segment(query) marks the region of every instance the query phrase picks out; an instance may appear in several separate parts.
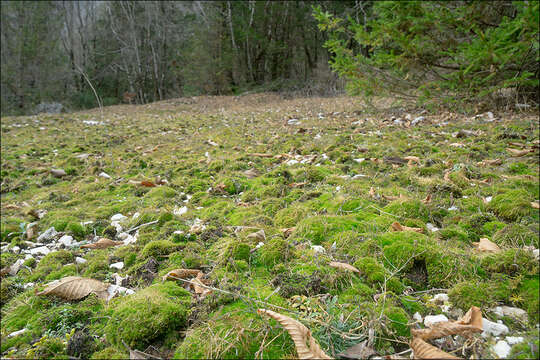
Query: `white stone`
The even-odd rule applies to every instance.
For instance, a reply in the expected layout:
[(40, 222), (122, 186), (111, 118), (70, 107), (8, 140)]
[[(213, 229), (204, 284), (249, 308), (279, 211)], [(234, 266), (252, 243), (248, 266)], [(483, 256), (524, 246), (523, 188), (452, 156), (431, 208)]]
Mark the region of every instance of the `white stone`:
[(23, 285), (24, 290), (25, 289), (27, 289), (33, 287), (35, 284), (32, 282), (30, 282)]
[(456, 211), (459, 209), (455, 206), (451, 206), (453, 207), (448, 208), (448, 211)]
[(123, 240), (124, 244), (125, 245), (132, 244), (130, 243), (135, 243), (137, 240), (139, 235), (139, 231), (137, 230), (135, 234), (133, 236), (129, 235), (126, 239)]
[(76, 263), (79, 264), (83, 264), (87, 262), (87, 260), (81, 257), (76, 257), (75, 260)]
[(311, 247), (315, 252), (320, 253), (325, 253), (325, 251), (324, 247), (323, 247), (319, 245), (312, 245)]
[(507, 342), (511, 345), (513, 345), (521, 343), (524, 341), (524, 338), (520, 336), (518, 337), (511, 336), (507, 336), (506, 339)]
[(286, 164), (290, 166), (293, 165), (298, 164), (299, 162), (298, 160), (292, 159), (286, 162)]
[(118, 294), (125, 294), (123, 293), (130, 295), (130, 294), (134, 294), (134, 291), (130, 289), (121, 286), (115, 285), (110, 285), (107, 289), (107, 291), (109, 295), (107, 299), (107, 301), (108, 301)]
[(141, 213), (137, 212), (133, 214), (132, 219), (136, 219), (141, 215), (139, 214)]
[(496, 314), (502, 317), (502, 316), (506, 316), (526, 322), (528, 321), (528, 315), (526, 311), (522, 309), (514, 307), (504, 306), (498, 306), (492, 311)]
[(438, 293), (440, 294), (436, 294), (430, 301), (432, 302), (443, 303), (449, 301), (449, 296), (445, 293)]
[(505, 341), (503, 340), (499, 340), (492, 348), (493, 352), (497, 355), (498, 358), (507, 358), (511, 352), (511, 348), (509, 344)]
[(258, 249), (264, 245), (264, 242), (260, 242), (256, 245), (255, 249)]
[(9, 274), (13, 276), (15, 276), (24, 262), (24, 259), (18, 259), (15, 263), (10, 266), (10, 269)]
[(27, 260), (34, 257), (32, 255), (28, 253), (27, 255), (26, 253), (24, 260)]
[(438, 228), (432, 224), (430, 223), (426, 223), (426, 227), (429, 231), (434, 232), (439, 231), (439, 228)]
[(415, 125), (424, 120), (425, 120), (425, 117), (421, 116), (417, 117), (411, 122), (411, 125)]
[(499, 336), (503, 334), (507, 334), (509, 331), (508, 327), (503, 324), (501, 324), (482, 318), (483, 331), (482, 334), (483, 337), (486, 337), (490, 335), (497, 336)]
[(187, 206), (182, 206), (184, 207), (174, 209), (173, 212), (174, 215), (180, 216), (186, 213), (187, 213), (188, 209)]
[(418, 322), (420, 323), (423, 322), (423, 319), (419, 312), (417, 312), (413, 315), (413, 319)]
[(57, 234), (57, 233), (54, 227), (52, 227), (48, 229), (40, 235), (38, 236), (37, 240), (38, 242), (49, 241), (53, 239)]
[(540, 259), (540, 249), (535, 249), (532, 251), (534, 256), (537, 261)]
[(123, 231), (123, 228), (118, 221), (113, 221), (112, 220), (111, 225), (114, 226), (118, 234), (119, 233)]
[(101, 172), (99, 175), (99, 177), (102, 177), (107, 179), (111, 179), (111, 176), (104, 172)]
[(441, 314), (439, 315), (427, 315), (424, 320), (424, 325), (427, 327), (432, 327), (435, 323), (448, 321), (448, 319), (445, 315)]
[(493, 197), (492, 196), (488, 196), (484, 199), (485, 201), (485, 203), (490, 203), (492, 201)]
[(125, 219), (127, 219), (127, 217), (122, 214), (118, 213), (114, 215), (109, 219), (112, 221), (121, 221)]
[(14, 332), (13, 332), (7, 335), (8, 338), (14, 337), (19, 335), (22, 334), (28, 330), (25, 328), (22, 329)]
[(360, 158), (356, 159), (354, 159), (352, 160), (358, 163), (361, 163), (365, 161), (365, 158)]
[(73, 242), (73, 237), (68, 235), (64, 235), (57, 241), (61, 244), (62, 244), (67, 247), (71, 246)]
[(15, 253), (19, 253), (20, 251), (20, 247), (18, 246), (13, 246), (15, 247), (11, 248), (11, 251)]
[(39, 254), (46, 255), (50, 253), (50, 251), (46, 246), (42, 246), (36, 248), (30, 249), (30, 254), (35, 255)]
[(129, 233), (123, 232), (122, 232), (118, 234), (117, 233), (116, 238), (120, 240), (124, 240), (128, 238), (129, 237), (130, 237)]
[(116, 262), (118, 263), (114, 263), (110, 265), (110, 268), (118, 269), (119, 270), (123, 269), (124, 266), (124, 262)]

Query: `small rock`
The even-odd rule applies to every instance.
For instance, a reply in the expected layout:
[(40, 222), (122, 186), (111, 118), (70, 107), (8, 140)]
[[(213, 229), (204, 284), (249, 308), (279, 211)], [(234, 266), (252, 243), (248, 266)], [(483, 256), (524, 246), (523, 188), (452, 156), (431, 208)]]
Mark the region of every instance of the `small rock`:
[(102, 177), (107, 179), (111, 179), (111, 176), (104, 172), (102, 172), (97, 176)]
[(128, 284), (129, 276), (127, 276), (123, 277), (114, 272), (113, 276), (116, 285), (119, 286), (125, 286)]
[(512, 318), (517, 319), (523, 322), (528, 322), (528, 315), (526, 311), (522, 309), (514, 307), (504, 306), (497, 306), (493, 311), (493, 312), (502, 317), (503, 316), (507, 316)]
[(361, 163), (365, 161), (365, 158), (360, 158), (356, 159), (354, 159), (352, 160), (358, 163)]
[(80, 154), (74, 157), (82, 160), (86, 160), (89, 156), (89, 154), (83, 153), (84, 154)]
[(423, 121), (424, 119), (425, 121), (425, 117), (421, 116), (417, 117), (411, 122), (411, 125), (415, 125)]
[(112, 220), (111, 225), (114, 226), (117, 233), (121, 233), (123, 230), (123, 228), (118, 221), (113, 221)]
[(119, 213), (114, 215), (109, 219), (112, 221), (121, 221), (125, 219), (127, 219), (127, 217)]
[(114, 263), (110, 265), (110, 268), (113, 268), (119, 270), (123, 269), (124, 265), (124, 262), (116, 262), (118, 263)]
[(184, 207), (174, 209), (173, 212), (174, 215), (179, 216), (183, 215), (183, 214), (187, 213), (188, 209), (187, 206), (182, 206)]
[(247, 238), (252, 239), (253, 239), (261, 241), (265, 241), (266, 240), (266, 236), (264, 230), (260, 229), (262, 230), (255, 232), (248, 235)]
[(132, 219), (136, 219), (141, 215), (139, 214), (141, 213), (137, 212), (133, 214)]
[(456, 211), (459, 209), (455, 206), (450, 206), (452, 207), (448, 208), (448, 211)]
[(439, 228), (438, 228), (432, 224), (430, 223), (426, 223), (426, 227), (429, 231), (434, 232), (439, 231)]
[(511, 348), (507, 342), (503, 340), (499, 340), (492, 348), (493, 352), (497, 355), (498, 358), (507, 358), (511, 351)]
[(319, 253), (325, 253), (325, 251), (324, 247), (323, 247), (319, 245), (312, 245), (311, 248), (312, 249), (316, 252)]
[(24, 260), (28, 260), (29, 259), (34, 257), (30, 254), (26, 254)]
[(109, 295), (107, 299), (107, 301), (108, 301), (118, 294), (122, 294), (124, 293), (130, 295), (130, 294), (134, 294), (134, 291), (130, 289), (121, 286), (115, 285), (110, 285), (107, 289), (107, 291)]
[(33, 287), (35, 284), (32, 282), (30, 282), (23, 285), (24, 290), (25, 289), (27, 289)]
[(424, 319), (424, 325), (427, 327), (432, 327), (435, 323), (448, 321), (448, 319), (445, 315), (439, 314), (441, 315), (427, 315)]
[(117, 240), (118, 239), (121, 240), (125, 240), (130, 237), (130, 234), (125, 232), (122, 232), (116, 235)]
[(67, 175), (67, 173), (62, 169), (51, 169), (50, 172), (53, 177), (60, 178)]
[(518, 337), (508, 336), (507, 335), (506, 340), (510, 345), (514, 345), (520, 343), (522, 343), (524, 340), (524, 338), (520, 336)]
[(421, 323), (423, 322), (423, 319), (419, 312), (417, 312), (413, 315), (413, 319), (418, 322)]
[(293, 159), (290, 160), (285, 163), (290, 166), (300, 163), (298, 162), (300, 161)]
[(483, 331), (482, 334), (483, 337), (486, 337), (490, 335), (497, 336), (504, 334), (507, 334), (509, 331), (508, 327), (503, 324), (496, 323), (491, 321), (484, 318), (482, 318)]
[(449, 297), (447, 294), (443, 293), (438, 293), (440, 294), (436, 294), (430, 301), (431, 302), (442, 304), (443, 304), (448, 301), (449, 301)]
[(12, 276), (15, 276), (24, 262), (26, 260), (22, 259), (18, 259), (15, 263), (10, 266), (9, 274)]
[(264, 242), (259, 242), (255, 247), (255, 249), (258, 249), (264, 245)]
[(535, 249), (531, 252), (533, 252), (533, 255), (537, 261), (540, 260), (540, 249)]
[(13, 332), (7, 335), (8, 338), (14, 337), (19, 335), (22, 334), (28, 330), (25, 328), (22, 329), (14, 332)]
[(50, 253), (50, 251), (46, 246), (43, 246), (31, 249), (30, 250), (30, 254), (34, 255), (43, 254), (41, 255), (46, 255)]
[(58, 241), (59, 243), (65, 245), (63, 246), (68, 247), (72, 245), (73, 243), (73, 237), (68, 235), (63, 235)]
[(52, 227), (48, 229), (40, 235), (38, 236), (37, 241), (39, 243), (47, 243), (53, 240), (54, 237), (58, 234), (54, 227)]
[(19, 246), (15, 246), (9, 250), (11, 250), (11, 251), (15, 253), (19, 253), (20, 252), (20, 248)]
[(87, 260), (81, 257), (76, 257), (75, 260), (76, 264), (83, 264), (87, 262)]

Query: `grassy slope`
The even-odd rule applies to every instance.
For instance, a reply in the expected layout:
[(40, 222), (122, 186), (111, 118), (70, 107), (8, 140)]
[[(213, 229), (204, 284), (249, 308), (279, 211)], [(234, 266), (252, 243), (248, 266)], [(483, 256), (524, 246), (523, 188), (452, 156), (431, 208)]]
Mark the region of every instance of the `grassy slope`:
[[(393, 125), (389, 114), (360, 114), (351, 98), (281, 100), (273, 95), (260, 94), (237, 98), (213, 97), (168, 101), (142, 106), (105, 107), (103, 119), (98, 110), (81, 113), (2, 118), (2, 242), (24, 247), (19, 224), (34, 221), (27, 210), (48, 210), (36, 226), (40, 233), (52, 225), (82, 240), (106, 233), (112, 214), (143, 214), (128, 224), (132, 226), (160, 218), (160, 223), (142, 228), (137, 244), (104, 250), (69, 250), (50, 255), (44, 260), (2, 281), (2, 354), (14, 346), (13, 355), (46, 357), (65, 354), (65, 341), (73, 329), (84, 329), (93, 337), (72, 353), (106, 358), (127, 356), (118, 334), (142, 351), (150, 344), (166, 355), (181, 357), (283, 357), (296, 355), (291, 340), (275, 322), (262, 320), (255, 311), (262, 304), (217, 293), (186, 307), (178, 285), (131, 283), (141, 293), (105, 304), (92, 296), (80, 302), (68, 303), (52, 298), (34, 297), (33, 289), (23, 290), (21, 285), (31, 280), (39, 285), (69, 275), (80, 275), (113, 282), (109, 263), (124, 261), (127, 266), (119, 273), (132, 275), (153, 256), (158, 262), (159, 276), (176, 267), (202, 268), (214, 286), (295, 310), (292, 316), (303, 320), (327, 352), (334, 355), (353, 344), (370, 328), (375, 329), (375, 347), (381, 354), (406, 349), (413, 313), (434, 314), (442, 311), (428, 302), (425, 290), (436, 288), (448, 289), (454, 307), (465, 311), (472, 305), (480, 305), (489, 319), (497, 318), (485, 310), (499, 303), (528, 309), (531, 327), (538, 322), (538, 264), (523, 246), (538, 246), (539, 213), (529, 203), (539, 199), (538, 152), (515, 158), (506, 150), (513, 141), (531, 146), (539, 135), (536, 115), (501, 115), (501, 121), (489, 122), (449, 114), (429, 116), (419, 125), (408, 128)], [(471, 243), (483, 237), (498, 243), (504, 251), (495, 255), (478, 254)], [(255, 250), (258, 240), (246, 236), (255, 230), (234, 231), (229, 226), (249, 226), (266, 231), (265, 245)], [(363, 273), (358, 277), (327, 266), (330, 260), (352, 263)], [(130, 184), (128, 180), (152, 180), (158, 175), (170, 184), (150, 189)], [(198, 217), (207, 227), (201, 234), (186, 236), (173, 234), (177, 229), (186, 232)], [(382, 158), (419, 156), (420, 165), (393, 165)], [(395, 220), (406, 226), (423, 228), (424, 234), (388, 231)], [(192, 195), (186, 215), (171, 215), (174, 209), (185, 205), (186, 194)], [(50, 168), (63, 168), (69, 175), (60, 180), (47, 174)], [(15, 262), (17, 255), (2, 252), (2, 267)], [(514, 334), (529, 327), (504, 319)], [(502, 165), (478, 166), (478, 161), (501, 158)], [(249, 153), (289, 154), (280, 158), (256, 157)], [(7, 340), (6, 334), (27, 327), (27, 333)], [(295, 156), (297, 160), (307, 159), (316, 154), (311, 163), (286, 164)], [(74, 254), (88, 259), (85, 265), (72, 264)], [(452, 137), (460, 129), (476, 132), (461, 138)], [(139, 316), (117, 319), (132, 308)], [(325, 254), (314, 251), (309, 243), (325, 247)], [(442, 230), (433, 233), (425, 227), (427, 222)], [(106, 121), (103, 125), (87, 125), (83, 121)], [(286, 124), (292, 118), (302, 121), (298, 126)], [(255, 169), (256, 177), (247, 177), (245, 170)], [(145, 298), (152, 299), (152, 306), (141, 304)], [(427, 205), (421, 201), (430, 193), (432, 197)], [(280, 229), (294, 227), (290, 236)], [(90, 154), (87, 159), (78, 159), (76, 155)], [(103, 171), (113, 179), (97, 176)], [(488, 351), (482, 345), (475, 352)]]

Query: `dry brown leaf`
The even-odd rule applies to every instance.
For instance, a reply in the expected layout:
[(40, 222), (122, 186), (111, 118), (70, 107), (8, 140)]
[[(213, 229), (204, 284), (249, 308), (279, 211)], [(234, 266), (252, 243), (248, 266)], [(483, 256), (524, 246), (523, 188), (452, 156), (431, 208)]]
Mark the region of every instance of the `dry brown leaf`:
[(262, 309), (258, 309), (258, 314), (264, 314), (274, 319), (282, 325), (287, 331), (291, 337), (295, 345), (299, 359), (331, 359), (320, 347), (314, 338), (312, 337), (311, 332), (308, 328), (296, 320), (289, 317), (270, 310)]
[(479, 166), (496, 165), (500, 165), (502, 164), (502, 160), (498, 158), (497, 159), (489, 160), (488, 159), (481, 161), (476, 164)]
[(429, 204), (431, 203), (432, 195), (430, 194), (428, 194), (424, 200), (423, 198), (422, 202), (425, 204)]
[(191, 284), (194, 292), (198, 295), (200, 299), (204, 298), (204, 297), (212, 292), (212, 290), (205, 287), (205, 284), (204, 284), (202, 279), (204, 275), (202, 272), (198, 272), (200, 273), (196, 275), (198, 276), (190, 281), (193, 283)]
[(534, 149), (516, 150), (518, 149), (507, 148), (506, 150), (510, 153), (515, 157), (521, 157), (526, 155), (532, 152), (534, 152)]
[(451, 170), (447, 170), (449, 171), (445, 171), (443, 178), (445, 181), (450, 182), (451, 182), (451, 178), (450, 180), (449, 176), (451, 172)]
[(375, 189), (372, 187), (370, 187), (369, 193), (370, 197), (375, 197), (376, 195)]
[(399, 197), (398, 196), (394, 196), (382, 195), (382, 197), (386, 200), (390, 201), (394, 201), (399, 199), (402, 198), (401, 193)]
[(540, 209), (540, 203), (538, 201), (535, 201), (531, 202), (531, 207), (533, 207), (535, 209)]
[(414, 358), (417, 359), (459, 359), (459, 358), (445, 352), (429, 344), (423, 340), (419, 338), (413, 338), (412, 342), (411, 342), (410, 346), (414, 353)]
[(55, 295), (67, 300), (76, 300), (81, 299), (94, 292), (99, 298), (106, 300), (108, 297), (107, 289), (109, 285), (95, 279), (85, 278), (74, 276), (69, 276), (61, 279), (60, 281), (47, 286), (43, 291), (35, 293), (38, 295)]
[(16, 210), (21, 208), (21, 207), (15, 204), (9, 204), (7, 205), (3, 208), (8, 209), (14, 209)]
[(289, 187), (295, 188), (302, 187), (308, 184), (308, 182), (302, 182), (298, 183), (293, 183), (289, 184)]
[(197, 276), (201, 273), (203, 273), (199, 270), (193, 269), (176, 269), (169, 271), (167, 274), (162, 277), (162, 283), (170, 277), (172, 279), (177, 278), (184, 279)]
[(250, 234), (248, 235), (247, 236), (248, 239), (254, 239), (260, 241), (264, 241), (266, 240), (266, 236), (264, 230), (262, 229), (258, 231)]
[(479, 242), (473, 242), (473, 244), (476, 248), (477, 250), (485, 252), (497, 252), (501, 251), (500, 247), (496, 244), (490, 241), (489, 239), (485, 238), (481, 238)]
[(329, 263), (329, 266), (336, 268), (354, 272), (356, 273), (360, 273), (360, 271), (358, 269), (351, 265), (346, 263), (336, 262), (333, 261)]
[(296, 227), (292, 227), (288, 228), (284, 228), (280, 229), (280, 233), (281, 231), (283, 235), (286, 239), (288, 237), (295, 231)]
[[(338, 355), (339, 358), (344, 359), (367, 359), (376, 354), (376, 351), (372, 347), (368, 345), (368, 340), (365, 340), (347, 349)], [(384, 359), (390, 359), (387, 355)]]
[(273, 154), (259, 153), (252, 153), (248, 154), (248, 156), (253, 157), (257, 157), (270, 158), (275, 156)]
[(395, 222), (391, 224), (390, 230), (393, 231), (411, 231), (421, 233), (423, 233), (423, 229), (422, 228), (410, 227), (405, 226), (398, 223), (399, 222)]
[(527, 148), (527, 145), (519, 142), (509, 142), (508, 144), (509, 146), (513, 146), (523, 148), (521, 149)]
[(244, 175), (249, 179), (257, 177), (259, 175), (257, 171), (253, 169), (249, 169), (245, 171), (244, 170)]
[(156, 187), (157, 185), (150, 181), (141, 181), (140, 184), (141, 186), (148, 187)]
[(123, 245), (123, 242), (119, 241), (114, 241), (110, 239), (106, 238), (101, 238), (95, 243), (83, 245), (82, 244), (81, 248), (96, 249), (103, 249), (115, 246)]

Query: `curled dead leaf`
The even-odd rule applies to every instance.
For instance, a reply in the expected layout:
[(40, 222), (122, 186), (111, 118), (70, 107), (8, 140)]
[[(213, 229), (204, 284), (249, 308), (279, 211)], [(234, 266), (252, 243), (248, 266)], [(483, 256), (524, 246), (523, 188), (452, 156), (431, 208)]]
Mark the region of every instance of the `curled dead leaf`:
[(298, 183), (293, 183), (289, 184), (289, 187), (295, 188), (302, 187), (308, 184), (308, 182), (302, 182)]
[(170, 278), (173, 279), (177, 278), (184, 279), (198, 276), (201, 272), (200, 270), (192, 269), (176, 269), (169, 271), (167, 274), (162, 277), (162, 282), (163, 282)]
[(424, 340), (435, 339), (450, 335), (454, 335), (459, 334), (463, 336), (468, 336), (473, 333), (478, 333), (483, 331), (481, 310), (478, 307), (472, 306), (466, 314), (460, 319), (456, 321), (447, 321), (435, 323), (431, 328), (425, 329), (411, 329), (411, 334), (415, 337), (420, 338)]
[(328, 264), (328, 265), (332, 267), (336, 268), (353, 272), (358, 273), (360, 273), (360, 271), (356, 268), (353, 266), (349, 264), (340, 262), (335, 262), (333, 261)]
[(298, 356), (301, 359), (331, 359), (320, 347), (314, 338), (312, 337), (311, 332), (308, 328), (296, 320), (289, 317), (270, 310), (262, 309), (258, 309), (257, 313), (266, 315), (274, 319), (282, 325), (287, 331), (291, 337), (295, 345)]
[(410, 227), (405, 226), (398, 223), (399, 222), (395, 222), (391, 224), (390, 230), (393, 231), (411, 231), (421, 233), (423, 233), (423, 229), (422, 228)]
[(258, 231), (250, 234), (246, 237), (249, 239), (254, 239), (260, 241), (264, 241), (266, 240), (266, 236), (264, 230), (262, 229)]
[(521, 157), (533, 152), (534, 152), (534, 149), (516, 150), (518, 149), (507, 148), (506, 150), (515, 157)]
[(296, 227), (291, 227), (289, 228), (284, 228), (280, 229), (280, 231), (286, 239), (288, 237), (295, 231)]
[(76, 300), (81, 299), (92, 293), (96, 294), (100, 298), (106, 300), (108, 297), (107, 289), (109, 285), (100, 281), (93, 279), (74, 276), (70, 276), (63, 278), (56, 282), (49, 285), (42, 291), (35, 294), (39, 296), (44, 295), (54, 295), (67, 300)]
[(502, 164), (502, 160), (498, 158), (497, 159), (489, 160), (488, 159), (478, 162), (477, 163), (478, 166), (496, 165), (500, 165)]
[(95, 243), (83, 245), (82, 244), (81, 248), (96, 249), (103, 249), (115, 246), (123, 245), (123, 242), (119, 241), (114, 241), (107, 238), (101, 238)]
[(433, 195), (429, 194), (421, 201), (425, 204), (430, 204), (431, 202), (432, 196)]
[(410, 167), (414, 166), (414, 164), (420, 165), (420, 158), (415, 156), (408, 156), (403, 158), (408, 161), (407, 165)]
[(486, 238), (482, 238), (477, 242), (473, 242), (473, 244), (476, 248), (478, 251), (487, 252), (497, 252), (501, 251), (500, 247), (496, 244), (490, 241), (490, 240)]
[(141, 181), (140, 184), (141, 186), (148, 187), (156, 187), (157, 185), (150, 181)]
[(414, 358), (417, 359), (459, 359), (459, 358), (445, 352), (429, 344), (423, 340), (419, 338), (413, 338), (412, 342), (411, 342), (410, 346), (414, 353)]

